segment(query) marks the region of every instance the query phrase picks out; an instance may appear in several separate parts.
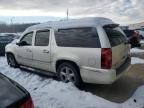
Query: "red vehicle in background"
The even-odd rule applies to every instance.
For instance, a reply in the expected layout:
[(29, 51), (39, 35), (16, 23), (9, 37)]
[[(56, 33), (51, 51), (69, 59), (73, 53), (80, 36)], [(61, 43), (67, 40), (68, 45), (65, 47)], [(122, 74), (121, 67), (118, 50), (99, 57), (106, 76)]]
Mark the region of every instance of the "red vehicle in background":
[(130, 43), (132, 48), (135, 47), (141, 47), (140, 40), (140, 36), (139, 32), (138, 32), (134, 30), (123, 30), (127, 37), (129, 42)]

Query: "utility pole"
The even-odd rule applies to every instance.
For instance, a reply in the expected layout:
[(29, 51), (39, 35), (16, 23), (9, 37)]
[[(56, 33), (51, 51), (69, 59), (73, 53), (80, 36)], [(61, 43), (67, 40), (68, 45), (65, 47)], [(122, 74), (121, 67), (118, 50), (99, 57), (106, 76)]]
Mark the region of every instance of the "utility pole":
[(69, 18), (69, 11), (67, 7), (67, 21)]
[(13, 21), (15, 17), (13, 17), (10, 19), (11, 21), (12, 32), (15, 32), (15, 28), (13, 24)]

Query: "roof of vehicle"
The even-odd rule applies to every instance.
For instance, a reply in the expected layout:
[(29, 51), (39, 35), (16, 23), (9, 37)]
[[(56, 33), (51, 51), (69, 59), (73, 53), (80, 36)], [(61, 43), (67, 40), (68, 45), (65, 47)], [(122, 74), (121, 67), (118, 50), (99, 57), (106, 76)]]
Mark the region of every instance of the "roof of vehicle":
[(92, 26), (103, 25), (101, 26), (109, 24), (113, 24), (115, 23), (111, 20), (107, 18), (99, 17), (92, 17), (90, 18), (84, 18), (78, 19), (74, 19), (59, 21), (53, 21), (49, 22), (36, 25), (32, 26), (28, 28), (27, 28), (25, 32), (29, 32), (35, 30), (41, 29), (52, 28), (56, 29), (61, 28), (66, 28), (81, 27), (90, 27)]

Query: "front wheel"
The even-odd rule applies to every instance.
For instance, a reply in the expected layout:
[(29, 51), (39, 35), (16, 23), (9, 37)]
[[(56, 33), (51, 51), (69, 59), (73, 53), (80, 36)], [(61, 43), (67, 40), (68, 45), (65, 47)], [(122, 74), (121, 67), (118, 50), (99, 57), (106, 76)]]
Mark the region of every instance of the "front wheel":
[(74, 64), (70, 63), (63, 63), (58, 67), (57, 71), (58, 75), (58, 78), (62, 81), (66, 83), (71, 82), (78, 87), (80, 87), (81, 83), (82, 83), (79, 70), (78, 70)]
[(19, 66), (13, 54), (7, 54), (7, 61), (9, 66), (10, 64), (10, 67), (18, 68)]

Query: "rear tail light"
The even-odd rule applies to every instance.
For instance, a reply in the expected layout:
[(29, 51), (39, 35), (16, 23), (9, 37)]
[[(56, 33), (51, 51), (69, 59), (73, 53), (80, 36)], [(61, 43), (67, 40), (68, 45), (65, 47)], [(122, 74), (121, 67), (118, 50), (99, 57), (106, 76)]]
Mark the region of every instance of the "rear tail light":
[(27, 101), (22, 104), (20, 108), (34, 108), (33, 102), (31, 98), (30, 97)]
[(112, 52), (111, 48), (102, 48), (101, 53), (101, 68), (104, 69), (111, 69), (112, 65)]

